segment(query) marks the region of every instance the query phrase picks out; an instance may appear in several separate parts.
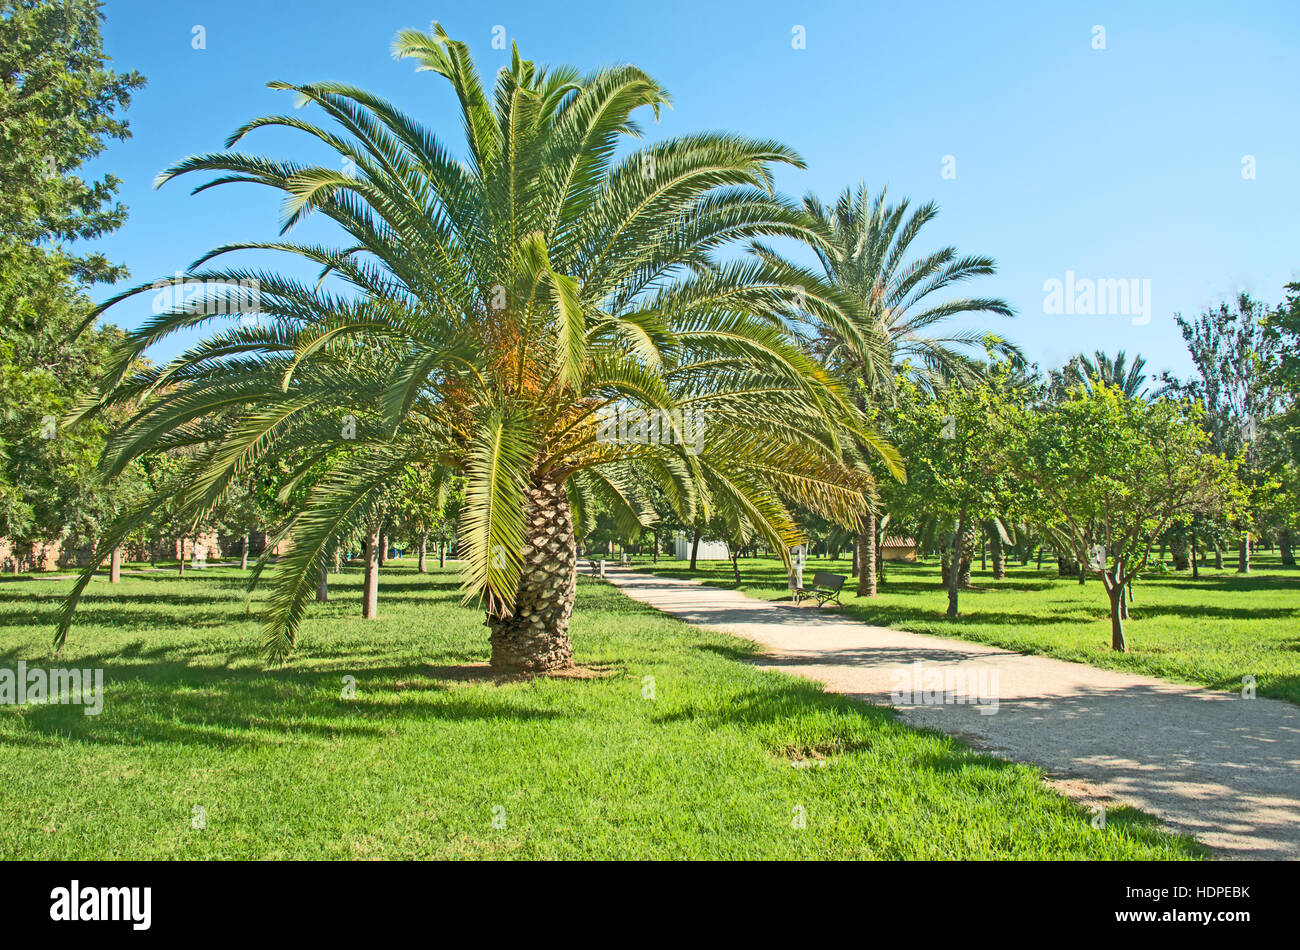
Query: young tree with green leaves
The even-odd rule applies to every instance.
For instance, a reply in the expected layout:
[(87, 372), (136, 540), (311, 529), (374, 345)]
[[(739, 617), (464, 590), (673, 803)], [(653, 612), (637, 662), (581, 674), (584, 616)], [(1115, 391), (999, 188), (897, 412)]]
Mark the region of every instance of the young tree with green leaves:
[(1231, 511), (1237, 491), (1232, 464), (1209, 451), (1210, 436), (1200, 424), (1202, 413), (1196, 407), (1166, 399), (1152, 402), (1124, 395), (1118, 386), (1096, 383), (1090, 387), (1077, 386), (1065, 400), (1045, 411), (1023, 410), (1007, 415), (999, 452), (1008, 469), (1024, 479), (1043, 524), (1067, 540), (1086, 570), (1101, 576), (1110, 604), (1113, 650), (1128, 651), (1123, 621), (1127, 613), (1125, 589), (1146, 565), (1153, 542), (1170, 527), (1196, 515)]

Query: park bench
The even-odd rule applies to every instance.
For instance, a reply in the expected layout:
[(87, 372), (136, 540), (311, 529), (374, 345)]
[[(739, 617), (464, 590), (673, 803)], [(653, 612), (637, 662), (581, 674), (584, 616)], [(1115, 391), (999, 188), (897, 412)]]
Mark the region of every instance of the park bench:
[(798, 604), (805, 599), (816, 599), (819, 608), (828, 602), (832, 602), (838, 606), (842, 606), (839, 599), (840, 593), (847, 576), (821, 572), (815, 572), (811, 587), (796, 589), (794, 593), (794, 603)]

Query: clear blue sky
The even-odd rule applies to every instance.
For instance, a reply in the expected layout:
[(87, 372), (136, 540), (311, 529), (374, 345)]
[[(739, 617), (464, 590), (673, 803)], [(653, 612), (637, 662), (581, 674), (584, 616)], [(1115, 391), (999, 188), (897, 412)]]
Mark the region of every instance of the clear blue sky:
[[(97, 246), (132, 269), (132, 282), (169, 275), (218, 243), (272, 237), (278, 229), (279, 199), (258, 186), (229, 186), (191, 197), (185, 180), (152, 190), (157, 171), (191, 153), (219, 149), (227, 133), (252, 116), (293, 109), (291, 96), (265, 89), (266, 80), (344, 80), (381, 93), (458, 145), (459, 126), (445, 82), (389, 55), (394, 32), (440, 20), (452, 35), (469, 42), (488, 80), (509, 54), (492, 49), (492, 27), (502, 25), (526, 58), (590, 68), (622, 60), (646, 68), (670, 90), (675, 102), (659, 123), (643, 118), (652, 139), (712, 127), (783, 140), (804, 155), (808, 170), (782, 172), (778, 185), (796, 196), (812, 190), (827, 200), (857, 181), (942, 207), (918, 245), (925, 250), (947, 244), (998, 259), (999, 273), (969, 286), (972, 292), (1006, 297), (1020, 315), (985, 321), (1047, 367), (1094, 348), (1143, 353), (1153, 371), (1189, 366), (1172, 314), (1192, 314), (1244, 289), (1273, 304), (1300, 272), (1300, 3), (1015, 3), (635, 2), (470, 2), (435, 4), (399, 0), (109, 0), (105, 44), (118, 69), (136, 68), (150, 81), (128, 112), (134, 139), (111, 147), (98, 164), (122, 178), (129, 223)], [(1078, 278), (1151, 280), (1152, 314), (1144, 326), (1123, 315), (1045, 315), (1043, 283), (1069, 271)], [(246, 139), (243, 148), (287, 157), (320, 158), (300, 136), (269, 130)], [(109, 312), (120, 325), (134, 326), (147, 312), (148, 297)], [(328, 239), (327, 225), (311, 224), (298, 234)], [(195, 25), (206, 30), (206, 50), (191, 48)], [(806, 49), (792, 49), (794, 26), (805, 27)], [(955, 179), (942, 177), (944, 155), (955, 158)], [(1254, 156), (1256, 178), (1241, 176), (1245, 155)], [(1105, 27), (1105, 50), (1093, 49), (1095, 26)]]

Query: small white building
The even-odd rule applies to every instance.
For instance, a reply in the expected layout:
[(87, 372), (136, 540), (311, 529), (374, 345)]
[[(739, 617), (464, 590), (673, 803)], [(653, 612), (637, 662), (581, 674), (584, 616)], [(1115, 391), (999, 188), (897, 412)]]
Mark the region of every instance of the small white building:
[[(730, 560), (730, 555), (729, 547), (726, 541), (713, 541), (701, 539), (698, 550), (697, 561)], [(674, 538), (674, 554), (677, 559), (690, 561), (691, 553), (692, 537), (679, 532)]]

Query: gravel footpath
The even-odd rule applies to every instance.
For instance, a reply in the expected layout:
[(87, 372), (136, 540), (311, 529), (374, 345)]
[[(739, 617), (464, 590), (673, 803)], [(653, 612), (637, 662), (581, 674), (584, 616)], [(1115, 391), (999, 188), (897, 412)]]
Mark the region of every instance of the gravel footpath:
[(894, 706), (908, 724), (941, 730), (999, 757), (1042, 765), (1053, 787), (1092, 806), (1132, 805), (1163, 818), (1173, 829), (1191, 834), (1227, 859), (1300, 859), (1300, 707), (1287, 702), (1225, 693), (967, 642), (871, 626), (813, 606), (769, 602), (691, 581), (613, 570), (606, 578), (628, 595), (686, 621), (733, 633), (764, 645), (768, 654), (758, 664), (817, 680), (830, 689), (871, 703)]

